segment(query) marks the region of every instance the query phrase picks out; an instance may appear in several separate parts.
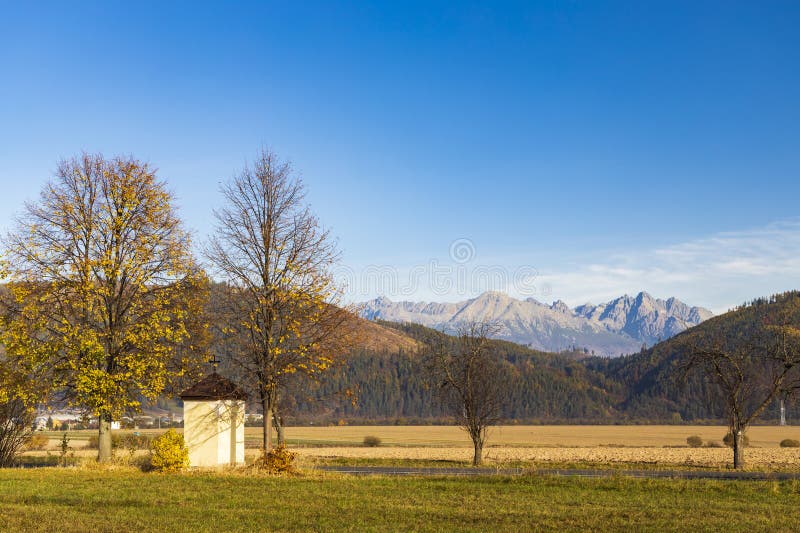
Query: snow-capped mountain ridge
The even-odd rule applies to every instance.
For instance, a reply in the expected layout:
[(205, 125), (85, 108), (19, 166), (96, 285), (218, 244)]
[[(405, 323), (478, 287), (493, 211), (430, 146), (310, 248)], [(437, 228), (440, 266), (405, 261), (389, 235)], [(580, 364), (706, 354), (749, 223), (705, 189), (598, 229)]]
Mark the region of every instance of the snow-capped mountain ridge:
[(633, 297), (626, 295), (598, 305), (586, 304), (572, 308), (560, 300), (548, 305), (531, 298), (519, 300), (499, 292), (485, 292), (478, 297), (455, 303), (419, 302), (394, 302), (383, 296), (362, 305), (362, 316), (371, 320), (379, 319), (396, 322), (410, 322), (454, 332), (460, 325), (476, 321), (492, 322), (499, 326), (498, 337), (548, 351), (559, 351), (573, 347), (584, 348), (599, 355), (613, 356), (638, 351), (643, 344), (649, 346), (672, 336), (713, 316), (712, 312), (700, 307), (691, 307), (673, 297), (666, 300), (656, 299), (644, 291)]

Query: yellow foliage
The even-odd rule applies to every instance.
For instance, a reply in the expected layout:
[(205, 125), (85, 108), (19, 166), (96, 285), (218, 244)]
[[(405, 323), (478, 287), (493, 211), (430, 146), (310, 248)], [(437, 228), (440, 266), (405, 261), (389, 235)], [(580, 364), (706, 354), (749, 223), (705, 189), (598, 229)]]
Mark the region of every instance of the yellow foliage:
[(266, 471), (271, 474), (293, 474), (297, 472), (294, 463), (297, 456), (297, 452), (292, 452), (287, 449), (285, 445), (280, 445), (263, 454), (258, 458), (254, 464), (255, 467)]
[(183, 435), (177, 432), (173, 429), (172, 428), (152, 441), (151, 448), (151, 465), (156, 471), (165, 472), (177, 472), (189, 467), (189, 459), (188, 450), (185, 445)]

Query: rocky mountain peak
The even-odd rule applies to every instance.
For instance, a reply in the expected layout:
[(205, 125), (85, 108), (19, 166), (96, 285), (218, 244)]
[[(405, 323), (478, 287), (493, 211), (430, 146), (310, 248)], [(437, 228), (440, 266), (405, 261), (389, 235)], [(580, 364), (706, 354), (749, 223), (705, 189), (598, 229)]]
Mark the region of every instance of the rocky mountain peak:
[(413, 322), (434, 328), (455, 331), (462, 325), (476, 321), (492, 322), (499, 325), (498, 337), (546, 351), (560, 351), (577, 347), (592, 350), (601, 355), (611, 356), (639, 351), (643, 344), (650, 345), (668, 338), (713, 316), (707, 309), (688, 306), (676, 298), (658, 299), (643, 291), (634, 296), (625, 295), (599, 305), (585, 304), (573, 309), (559, 299), (549, 306), (531, 298), (519, 300), (499, 291), (489, 291), (469, 300), (453, 303), (421, 302), (394, 302), (384, 296), (363, 304), (362, 316), (369, 319), (379, 319), (400, 322)]
[(554, 302), (550, 308), (555, 311), (566, 314), (573, 314), (575, 313), (566, 303), (561, 300), (557, 300), (559, 301)]

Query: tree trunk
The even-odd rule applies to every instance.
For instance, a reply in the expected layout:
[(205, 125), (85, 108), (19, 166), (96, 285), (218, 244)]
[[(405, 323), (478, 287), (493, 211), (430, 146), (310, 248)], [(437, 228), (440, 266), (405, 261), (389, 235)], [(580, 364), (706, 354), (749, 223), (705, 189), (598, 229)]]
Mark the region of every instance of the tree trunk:
[(111, 418), (110, 414), (101, 414), (98, 418), (99, 433), (98, 436), (98, 462), (103, 463), (109, 462), (112, 458), (112, 445), (111, 422)]
[(285, 446), (285, 440), (284, 427), (280, 416), (276, 408), (274, 406), (273, 411), (273, 421), (277, 434), (277, 446)]
[(484, 443), (482, 438), (478, 437), (473, 437), (474, 452), (473, 459), (473, 463), (472, 461), (473, 466), (478, 466), (482, 464), (482, 450)]
[(780, 420), (779, 425), (781, 426), (785, 426), (786, 424), (786, 417), (785, 398), (781, 396), (780, 401)]
[(733, 431), (733, 441), (734, 463), (734, 469), (740, 469), (744, 467), (744, 433), (742, 429), (738, 429)]
[(268, 395), (264, 394), (262, 397), (263, 421), (262, 428), (262, 451), (265, 453), (269, 452), (272, 448), (271, 436), (272, 424), (272, 406)]

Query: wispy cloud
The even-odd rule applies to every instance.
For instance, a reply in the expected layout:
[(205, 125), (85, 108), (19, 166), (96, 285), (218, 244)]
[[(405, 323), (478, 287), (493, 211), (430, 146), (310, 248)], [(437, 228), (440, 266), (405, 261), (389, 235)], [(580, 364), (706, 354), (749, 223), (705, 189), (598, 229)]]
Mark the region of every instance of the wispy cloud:
[(800, 219), (792, 219), (745, 231), (721, 233), (704, 238), (660, 248), (622, 254), (616, 253), (600, 258), (593, 253), (582, 266), (540, 272), (538, 283), (539, 293), (574, 304), (604, 301), (624, 293), (632, 294), (644, 289), (658, 296), (676, 296), (690, 304), (707, 306), (716, 312), (720, 312), (751, 298), (800, 287)]

